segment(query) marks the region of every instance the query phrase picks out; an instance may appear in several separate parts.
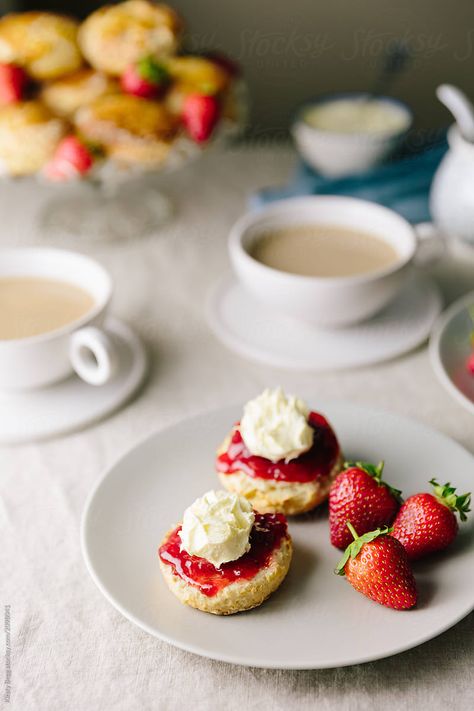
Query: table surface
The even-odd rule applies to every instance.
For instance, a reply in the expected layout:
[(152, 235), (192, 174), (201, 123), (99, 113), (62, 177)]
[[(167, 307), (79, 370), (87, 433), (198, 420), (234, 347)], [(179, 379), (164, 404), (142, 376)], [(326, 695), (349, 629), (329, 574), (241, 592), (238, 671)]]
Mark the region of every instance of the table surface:
[[(257, 188), (287, 180), (295, 158), (289, 149), (269, 146), (213, 152), (184, 171), (166, 177), (166, 190), (177, 205), (178, 216), (154, 236), (119, 245), (94, 245), (67, 240), (60, 242), (96, 256), (111, 272), (116, 284), (113, 312), (133, 324), (147, 345), (152, 367), (146, 386), (131, 404), (106, 421), (80, 433), (39, 444), (0, 448), (2, 479), (0, 560), (3, 604), (11, 606), (12, 676), (11, 708), (40, 711), (181, 709), (187, 702), (196, 711), (211, 709), (368, 709), (441, 708), (454, 701), (456, 708), (468, 708), (473, 690), (474, 614), (438, 638), (416, 649), (382, 661), (338, 670), (291, 672), (243, 668), (206, 660), (174, 648), (135, 628), (105, 601), (86, 572), (79, 548), (79, 519), (88, 493), (105, 469), (145, 435), (200, 411), (247, 400), (267, 386), (279, 384), (315, 403), (320, 395), (388, 409), (417, 418), (446, 433), (474, 452), (474, 419), (443, 390), (430, 367), (426, 346), (392, 362), (348, 372), (311, 375), (283, 371), (248, 362), (226, 350), (211, 334), (203, 317), (207, 291), (227, 268), (226, 239), (230, 225), (244, 211), (249, 194)], [(35, 219), (51, 192), (46, 188), (20, 182), (0, 189), (1, 245), (49, 243), (35, 232)], [(448, 302), (474, 285), (474, 266), (448, 258), (434, 270)], [(438, 472), (438, 476), (455, 477), (455, 472)]]

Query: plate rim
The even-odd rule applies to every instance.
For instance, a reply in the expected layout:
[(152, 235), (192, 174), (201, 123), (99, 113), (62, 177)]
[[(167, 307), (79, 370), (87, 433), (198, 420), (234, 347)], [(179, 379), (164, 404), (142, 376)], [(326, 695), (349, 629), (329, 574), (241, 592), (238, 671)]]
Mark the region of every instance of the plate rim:
[[(228, 272), (219, 278), (208, 291), (205, 307), (206, 321), (215, 338), (232, 352), (240, 357), (271, 367), (306, 373), (335, 373), (345, 371), (350, 368), (359, 369), (381, 363), (386, 363), (413, 351), (428, 340), (433, 326), (442, 311), (443, 303), (441, 291), (435, 280), (425, 274), (417, 273), (415, 279), (426, 284), (430, 290), (435, 303), (435, 314), (423, 338), (411, 339), (410, 345), (395, 349), (389, 355), (374, 357), (369, 357), (365, 360), (354, 365), (325, 366), (321, 367), (291, 363), (283, 356), (266, 354), (246, 343), (242, 343), (224, 328), (218, 315), (219, 311), (219, 295), (233, 285), (238, 284), (238, 280), (232, 272)], [(282, 320), (286, 317), (282, 316)]]
[[(227, 654), (215, 654), (203, 651), (192, 644), (178, 642), (144, 622), (124, 607), (106, 587), (102, 582), (92, 563), (87, 547), (87, 523), (91, 506), (99, 490), (116, 469), (118, 465), (152, 440), (181, 424), (190, 423), (203, 417), (227, 412), (237, 407), (242, 407), (242, 401), (217, 408), (210, 408), (168, 424), (141, 438), (137, 442), (116, 458), (105, 468), (86, 498), (80, 522), (80, 546), (85, 566), (95, 584), (107, 601), (126, 619), (148, 634), (177, 648), (204, 658), (239, 666), (265, 669), (288, 670), (309, 670), (342, 668), (389, 658), (419, 646), (439, 636), (456, 625), (474, 610), (474, 592), (470, 603), (454, 619), (443, 625), (433, 634), (429, 632), (413, 642), (400, 645), (388, 653), (369, 654), (338, 663), (331, 662), (315, 664), (311, 663), (305, 664), (288, 662), (284, 664), (249, 658), (244, 659)], [(450, 445), (454, 446), (470, 458), (474, 465), (474, 454), (456, 440), (443, 432), (415, 418), (385, 409), (343, 400), (321, 398), (321, 409), (334, 406), (343, 406), (365, 411), (377, 416), (387, 416), (424, 430), (426, 433), (440, 438)]]
[(432, 331), (429, 342), (429, 351), (431, 364), (436, 376), (447, 392), (461, 405), (468, 411), (474, 414), (474, 403), (464, 395), (464, 393), (455, 386), (444, 367), (441, 357), (440, 351), (441, 339), (449, 323), (465, 308), (467, 304), (474, 304), (474, 290), (469, 292), (455, 301), (440, 315), (435, 324)]

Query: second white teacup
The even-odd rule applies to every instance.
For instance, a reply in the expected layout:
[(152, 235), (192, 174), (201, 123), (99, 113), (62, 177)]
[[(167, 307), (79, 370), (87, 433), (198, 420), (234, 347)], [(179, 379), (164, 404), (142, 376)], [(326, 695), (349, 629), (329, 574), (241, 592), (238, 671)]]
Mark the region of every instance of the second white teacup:
[[(407, 221), (392, 210), (364, 200), (339, 196), (308, 196), (279, 201), (241, 218), (231, 230), (229, 241), (230, 257), (235, 273), (248, 292), (260, 301), (289, 316), (323, 327), (342, 327), (368, 319), (386, 306), (403, 288), (418, 247), (418, 238), (414, 229)], [(395, 250), (394, 261), (382, 269), (349, 276), (303, 276), (270, 267), (254, 258), (251, 253), (256, 241), (273, 230), (291, 227), (313, 225), (337, 227), (364, 232), (385, 241)]]
[(12, 248), (0, 249), (0, 278), (12, 282), (16, 278), (50, 280), (55, 283), (78, 287), (89, 296), (90, 307), (79, 317), (57, 328), (26, 337), (0, 338), (0, 389), (16, 390), (47, 386), (68, 376), (74, 371), (86, 382), (95, 385), (101, 385), (113, 378), (118, 358), (117, 347), (105, 328), (104, 323), (112, 293), (112, 284), (110, 276), (97, 262), (83, 255), (63, 250), (41, 248)]

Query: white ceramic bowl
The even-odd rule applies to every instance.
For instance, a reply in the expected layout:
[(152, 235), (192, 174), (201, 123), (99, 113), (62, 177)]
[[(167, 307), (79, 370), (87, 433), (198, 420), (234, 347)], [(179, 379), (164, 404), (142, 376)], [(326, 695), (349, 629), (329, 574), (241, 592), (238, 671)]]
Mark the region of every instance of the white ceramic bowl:
[(472, 319), (469, 311), (474, 309), (474, 290), (455, 302), (441, 315), (432, 332), (430, 340), (430, 351), (431, 363), (438, 378), (442, 384), (455, 399), (474, 415), (474, 376), (467, 370), (467, 361), (472, 351), (471, 344)]
[(398, 112), (403, 112), (406, 116), (406, 123), (402, 129), (371, 132), (345, 132), (319, 129), (310, 125), (305, 119), (305, 112), (323, 102), (352, 99), (356, 102), (366, 100), (366, 94), (342, 94), (324, 98), (306, 105), (299, 111), (291, 130), (297, 148), (304, 161), (317, 171), (328, 177), (337, 177), (362, 172), (381, 162), (391, 155), (399, 145), (412, 124), (412, 113), (405, 104), (389, 97), (379, 97), (374, 100), (395, 106)]
[[(243, 285), (256, 299), (273, 307), (276, 311), (319, 326), (340, 327), (362, 321), (377, 313), (393, 299), (404, 285), (417, 249), (417, 236), (412, 226), (395, 212), (371, 202), (340, 196), (308, 196), (275, 202), (259, 211), (242, 217), (232, 228), (229, 239), (229, 252), (234, 271)], [(337, 277), (315, 277), (295, 275), (268, 267), (250, 256), (249, 250), (256, 239), (270, 230), (295, 225), (315, 225), (319, 224), (362, 230), (385, 240), (394, 247), (399, 256), (394, 264), (385, 269), (361, 275)]]

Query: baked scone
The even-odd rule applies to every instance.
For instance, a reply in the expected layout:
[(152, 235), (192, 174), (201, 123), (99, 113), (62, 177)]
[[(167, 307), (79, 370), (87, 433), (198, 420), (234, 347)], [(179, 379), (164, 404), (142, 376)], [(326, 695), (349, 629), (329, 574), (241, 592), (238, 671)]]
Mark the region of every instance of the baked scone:
[[(268, 390), (247, 405), (241, 422), (236, 425), (217, 451), (216, 468), (220, 482), (228, 490), (246, 497), (255, 509), (262, 512), (279, 512), (288, 515), (297, 515), (311, 510), (326, 500), (332, 482), (342, 468), (344, 459), (335, 433), (324, 416), (316, 412), (306, 412), (304, 404), (294, 398), (287, 398), (280, 389)], [(252, 424), (249, 414), (249, 407), (258, 431), (257, 436), (276, 450), (272, 456), (263, 456), (249, 430)], [(285, 427), (297, 434), (296, 440), (285, 432)], [(297, 417), (304, 417), (307, 429), (303, 429), (304, 425)], [(284, 443), (283, 449), (279, 448), (279, 435)], [(300, 413), (291, 411), (298, 406)]]
[(79, 108), (90, 104), (103, 96), (120, 93), (120, 87), (116, 81), (103, 73), (84, 68), (61, 79), (45, 84), (41, 89), (40, 98), (53, 112), (60, 116), (71, 118)]
[(170, 149), (172, 140), (178, 128), (177, 122), (162, 104), (130, 95), (118, 94), (103, 97), (89, 105), (81, 108), (77, 111), (74, 120), (76, 127), (84, 138), (102, 145), (109, 156), (125, 164), (138, 164), (145, 168), (154, 167), (164, 161)]
[(54, 79), (77, 70), (82, 64), (82, 59), (77, 42), (77, 35), (78, 23), (70, 18), (47, 12), (26, 12), (9, 14), (0, 20), (0, 62), (11, 62), (22, 66), (33, 79), (40, 81)]
[(225, 68), (216, 62), (204, 57), (186, 55), (169, 57), (164, 63), (173, 81), (178, 82), (187, 87), (191, 90), (208, 94), (217, 94), (225, 90), (229, 85), (231, 81), (231, 75)]
[(51, 158), (59, 142), (67, 130), (67, 125), (62, 119), (54, 116), (46, 106), (37, 101), (28, 101), (3, 107), (0, 111), (0, 172), (15, 176), (19, 176), (32, 174), (42, 169)]
[[(285, 517), (280, 514), (261, 514), (253, 511), (247, 501), (226, 492), (208, 492), (185, 512), (183, 523), (166, 534), (159, 548), (159, 562), (166, 584), (181, 602), (199, 610), (218, 615), (227, 615), (248, 610), (260, 605), (281, 585), (288, 571), (292, 556), (292, 544)], [(219, 563), (218, 559), (213, 563), (202, 556), (190, 555), (184, 547), (190, 545), (190, 536), (185, 533), (187, 516), (193, 507), (200, 506), (201, 512), (195, 511), (192, 517), (197, 529), (203, 521), (202, 502), (207, 502), (207, 514), (217, 507), (225, 508), (225, 516), (213, 519), (204, 514), (206, 522), (204, 529), (208, 534), (208, 545), (204, 547), (203, 553), (211, 557), (214, 553), (222, 556), (230, 539), (222, 542), (222, 536), (229, 532), (229, 514), (234, 514), (237, 506), (236, 537), (239, 543), (245, 543), (239, 524), (239, 516), (246, 516), (250, 525), (246, 535), (246, 545), (242, 548), (243, 552), (237, 559)], [(213, 529), (213, 522), (217, 521), (217, 527)], [(195, 540), (201, 537), (197, 534)]]
[(219, 96), (223, 103), (229, 93), (228, 90), (231, 84), (231, 75), (220, 65), (205, 58), (189, 56), (171, 57), (164, 63), (172, 79), (170, 87), (166, 93), (164, 99), (165, 106), (171, 114), (180, 117), (183, 113), (183, 108), (186, 97), (195, 93), (201, 93)]
[(116, 5), (105, 6), (92, 13), (82, 24), (79, 31), (79, 43), (84, 56), (94, 68), (116, 76), (121, 75), (129, 65), (148, 55), (158, 58), (174, 53), (178, 48), (182, 25), (180, 18), (174, 10), (166, 5), (143, 0), (127, 0)]

